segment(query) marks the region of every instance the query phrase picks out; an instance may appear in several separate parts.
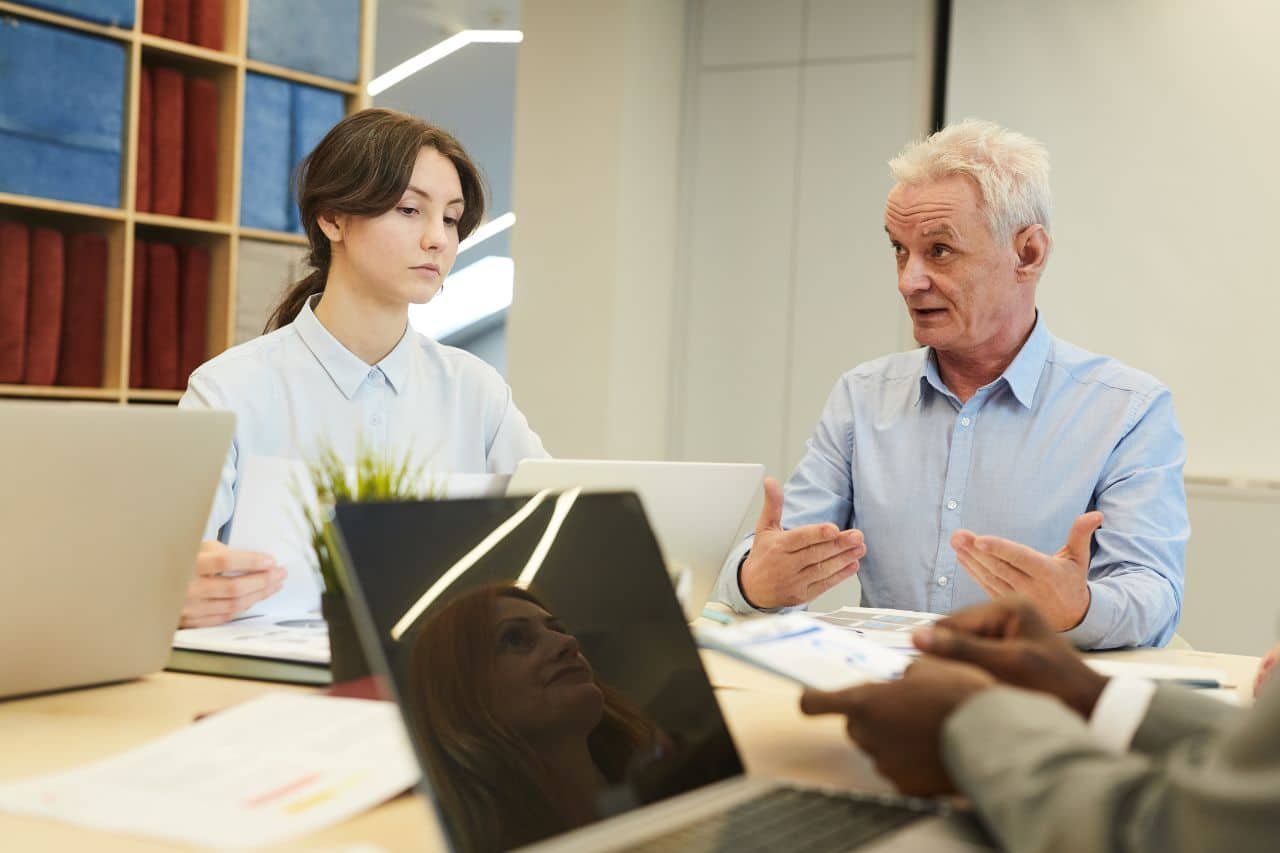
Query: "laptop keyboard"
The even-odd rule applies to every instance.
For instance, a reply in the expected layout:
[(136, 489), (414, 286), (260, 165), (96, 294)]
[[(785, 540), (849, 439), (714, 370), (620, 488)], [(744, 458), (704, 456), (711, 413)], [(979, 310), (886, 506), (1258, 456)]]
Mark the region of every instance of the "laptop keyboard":
[(934, 806), (924, 801), (908, 804), (808, 790), (783, 787), (771, 790), (720, 813), (712, 815), (626, 849), (630, 851), (690, 851), (694, 853), (710, 853), (714, 851), (840, 851), (849, 850), (923, 817), (938, 813)]

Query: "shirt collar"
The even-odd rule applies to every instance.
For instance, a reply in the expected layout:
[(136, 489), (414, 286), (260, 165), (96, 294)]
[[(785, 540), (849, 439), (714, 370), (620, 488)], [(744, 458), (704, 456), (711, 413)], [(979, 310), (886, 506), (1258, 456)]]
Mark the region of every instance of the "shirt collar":
[(924, 353), (924, 363), (920, 373), (914, 405), (919, 406), (924, 394), (925, 385), (931, 386), (938, 393), (950, 398), (955, 399), (954, 395), (941, 379), (937, 366), (933, 348), (925, 348)]
[(399, 342), (377, 365), (389, 382), (393, 391), (397, 394), (402, 393), (408, 374), (412, 349), (416, 344), (416, 334), (410, 325), (406, 321), (406, 328)]
[(1037, 312), (1036, 320), (1031, 333), (1018, 354), (1002, 375), (1014, 395), (1025, 408), (1030, 409), (1033, 404), (1036, 390), (1049, 354), (1050, 344), (1050, 334)]
[[(1046, 326), (1037, 312), (1036, 320), (1030, 335), (1015, 358), (996, 381), (1003, 379), (1019, 403), (1028, 409), (1032, 407), (1036, 390), (1050, 349), (1050, 336)], [(930, 348), (926, 350), (924, 363), (922, 367), (915, 404), (919, 405), (926, 384), (932, 386), (936, 391), (954, 399), (954, 395), (943, 382), (937, 367), (934, 351)]]
[(394, 392), (399, 393), (407, 376), (409, 364), (409, 349), (412, 345), (413, 332), (408, 326), (396, 347), (373, 368), (349, 350), (328, 331), (313, 313), (312, 302), (319, 297), (312, 297), (305, 301), (293, 324), (300, 337), (346, 398), (351, 399), (375, 367), (386, 376)]

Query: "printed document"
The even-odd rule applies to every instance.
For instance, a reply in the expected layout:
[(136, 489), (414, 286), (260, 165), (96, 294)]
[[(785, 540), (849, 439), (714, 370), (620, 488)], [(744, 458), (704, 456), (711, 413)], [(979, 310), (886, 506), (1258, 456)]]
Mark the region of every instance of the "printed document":
[(294, 617), (262, 615), (245, 617), (214, 627), (177, 630), (173, 646), (182, 649), (327, 665), (330, 661), (329, 639), (326, 622), (317, 614)]
[(837, 690), (870, 681), (884, 681), (900, 677), (910, 662), (910, 657), (901, 651), (873, 643), (852, 632), (835, 627), (807, 613), (796, 612), (758, 616), (722, 626), (699, 626), (695, 628), (695, 637), (699, 646), (719, 651), (809, 687), (825, 690)]
[(394, 703), (281, 692), (269, 694), (211, 716), (133, 750), (79, 768), (21, 781), (0, 783), (0, 811), (64, 821), (89, 828), (148, 836), (207, 847), (242, 848), (278, 843), (342, 821), (399, 794), (416, 783), (420, 773)]
[(928, 612), (846, 606), (834, 611), (815, 616), (822, 621), (853, 633), (879, 645), (900, 650), (913, 655), (918, 653), (912, 642), (911, 635), (915, 630), (930, 626), (943, 616)]

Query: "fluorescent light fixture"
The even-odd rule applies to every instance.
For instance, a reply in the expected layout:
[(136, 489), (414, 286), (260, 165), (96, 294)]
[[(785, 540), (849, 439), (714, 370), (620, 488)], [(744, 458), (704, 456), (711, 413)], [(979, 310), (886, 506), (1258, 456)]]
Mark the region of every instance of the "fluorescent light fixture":
[(521, 30), (469, 30), (461, 31), (432, 46), (375, 78), (367, 86), (368, 96), (375, 96), (434, 63), (473, 43), (520, 43), (524, 38)]
[[(416, 601), (393, 627), (390, 633), (392, 639), (398, 642), (438, 597), (530, 516), (543, 501), (552, 493), (552, 489), (545, 489), (535, 495), (514, 514), (491, 532), (479, 543), (452, 566)], [(558, 500), (556, 510), (560, 510)]]
[(514, 273), (514, 263), (509, 257), (487, 256), (450, 275), (446, 281), (447, 287), (428, 303), (409, 305), (409, 322), (416, 331), (434, 340), (438, 340), (472, 325), (508, 308), (512, 301)]
[(514, 212), (509, 211), (480, 225), (464, 240), (459, 244), (458, 255), (480, 243), (494, 236), (507, 230), (515, 224), (516, 218)]
[(563, 523), (576, 499), (583, 490), (580, 486), (561, 493), (556, 502), (551, 520), (522, 571), (515, 582), (515, 586), (526, 589), (530, 586), (542, 565)]

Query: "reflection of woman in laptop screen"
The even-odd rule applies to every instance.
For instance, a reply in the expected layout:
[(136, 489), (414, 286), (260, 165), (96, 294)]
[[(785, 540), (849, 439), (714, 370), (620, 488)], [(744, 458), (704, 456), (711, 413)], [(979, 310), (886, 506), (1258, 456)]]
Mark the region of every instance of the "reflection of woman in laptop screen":
[(338, 122), (300, 165), (296, 181), (300, 219), (308, 240), (311, 273), (292, 287), (271, 315), (264, 335), (227, 351), (194, 370), (180, 407), (234, 410), (238, 422), (181, 619), (185, 627), (219, 624), (279, 589), (284, 573), (267, 555), (230, 551), (223, 546), (235, 507), (238, 471), (248, 457), (273, 456), (315, 462), (320, 446), (334, 449), (344, 461), (353, 462), (359, 442), (396, 459), (411, 447), (433, 473), (510, 473), (521, 458), (546, 456), (540, 440), (512, 401), (511, 391), (499, 374), (475, 355), (430, 340), (409, 325), (409, 305), (427, 303), (441, 290), (464, 240), (484, 219), (485, 196), (479, 172), (455, 137), (415, 117), (386, 109), (365, 109)]
[(415, 737), (430, 769), (430, 782), (446, 813), (451, 816), (456, 843), (464, 850), (504, 850), (550, 836), (601, 818), (600, 797), (666, 749), (666, 740), (654, 724), (621, 694), (598, 680), (574, 637), (529, 591), (506, 585), (494, 585), (466, 594), (430, 618), (412, 641), (410, 695), (403, 698), (417, 721)]

